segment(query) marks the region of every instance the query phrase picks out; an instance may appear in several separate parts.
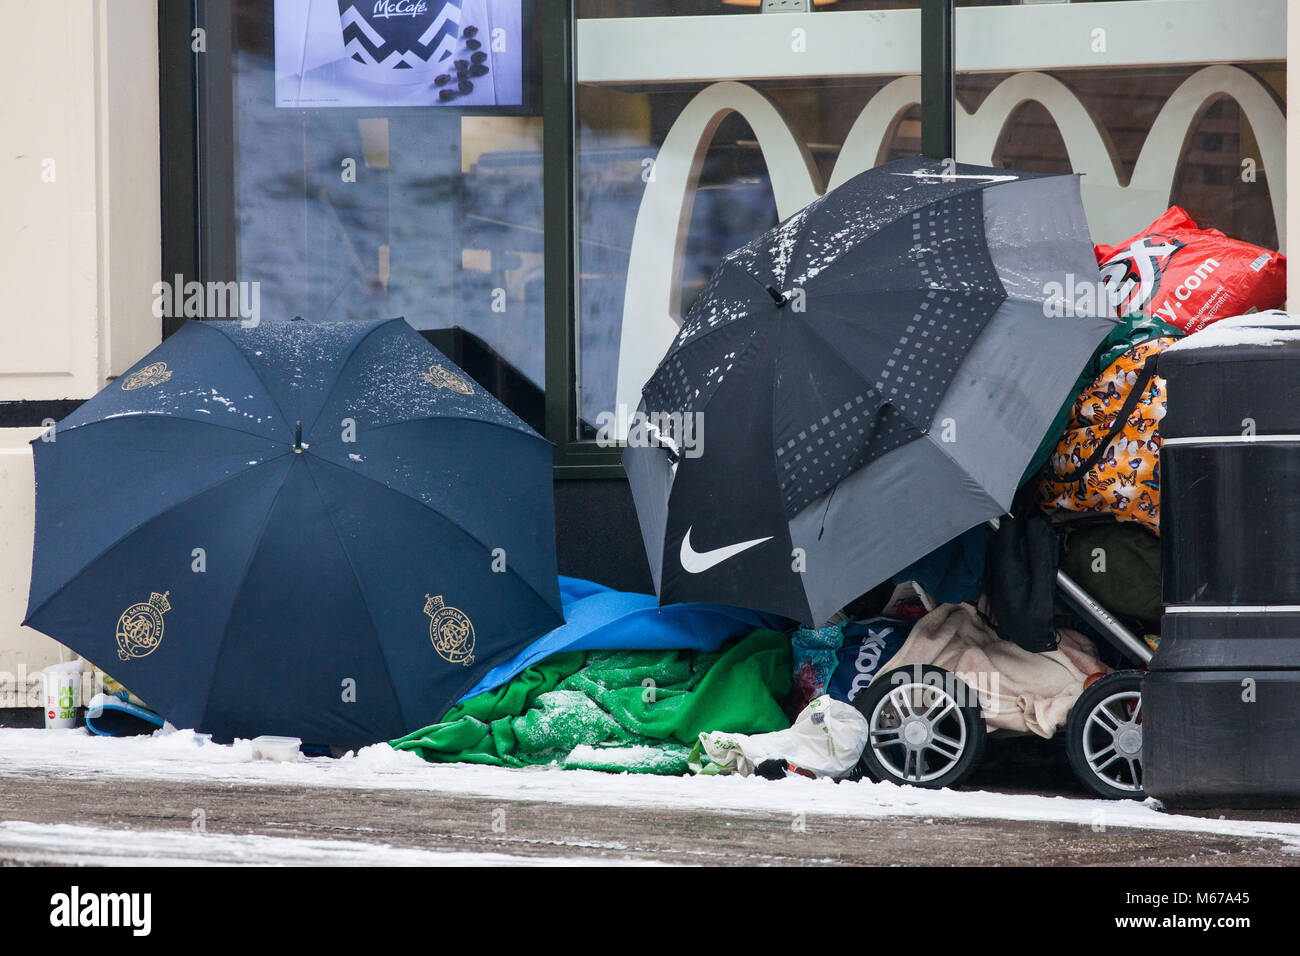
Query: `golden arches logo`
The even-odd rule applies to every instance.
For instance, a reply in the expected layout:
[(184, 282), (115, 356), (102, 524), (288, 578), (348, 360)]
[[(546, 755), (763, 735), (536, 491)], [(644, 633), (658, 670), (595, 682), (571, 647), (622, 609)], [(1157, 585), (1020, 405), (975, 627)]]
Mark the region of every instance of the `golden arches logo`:
[[(702, 162), (718, 126), (732, 113), (739, 113), (751, 127), (768, 169), (779, 220), (784, 220), (824, 193), (823, 180), (811, 151), (792, 133), (795, 127), (772, 98), (745, 83), (727, 80), (710, 84), (687, 103), (665, 136), (642, 197), (632, 238), (620, 338), (615, 406), (638, 407), (644, 385), (682, 324), (679, 273)], [(1238, 67), (1214, 64), (1194, 72), (1170, 95), (1151, 126), (1127, 185), (1121, 186), (1119, 166), (1103, 124), (1065, 84), (1046, 73), (1030, 71), (1014, 74), (997, 85), (973, 113), (959, 107), (956, 114), (958, 161), (988, 167), (1008, 121), (1019, 105), (1031, 100), (1042, 104), (1057, 123), (1076, 171), (1085, 174), (1081, 192), (1094, 235), (1127, 236), (1144, 227), (1167, 209), (1186, 137), (1206, 103), (1225, 96), (1239, 103), (1257, 137), (1263, 170), (1285, 170), (1286, 119), (1274, 96), (1258, 78)], [(868, 101), (848, 132), (826, 187), (832, 189), (884, 159), (889, 135), (900, 115), (920, 101), (920, 76), (904, 76), (888, 83)], [(1285, 191), (1269, 185), (1279, 244), (1286, 245)]]

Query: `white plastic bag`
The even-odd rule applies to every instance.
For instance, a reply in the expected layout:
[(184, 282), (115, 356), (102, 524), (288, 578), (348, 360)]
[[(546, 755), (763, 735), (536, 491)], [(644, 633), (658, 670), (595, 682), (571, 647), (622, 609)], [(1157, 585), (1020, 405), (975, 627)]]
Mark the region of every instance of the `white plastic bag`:
[(855, 707), (824, 694), (811, 701), (789, 729), (756, 735), (734, 734), (720, 731), (700, 733), (700, 748), (721, 773), (737, 772), (746, 776), (752, 774), (757, 765), (771, 759), (781, 759), (818, 777), (842, 777), (857, 764), (868, 738), (868, 721)]

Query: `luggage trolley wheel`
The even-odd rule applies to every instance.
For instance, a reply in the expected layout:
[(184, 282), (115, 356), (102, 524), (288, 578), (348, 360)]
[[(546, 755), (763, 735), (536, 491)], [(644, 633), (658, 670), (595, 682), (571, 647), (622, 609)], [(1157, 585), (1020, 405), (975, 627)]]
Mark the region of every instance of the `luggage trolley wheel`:
[(880, 676), (854, 698), (854, 705), (868, 720), (869, 737), (858, 766), (873, 779), (927, 788), (943, 788), (957, 785), (977, 765), (985, 746), (986, 731), (977, 696), (954, 674), (934, 665), (903, 666)]
[(1083, 784), (1095, 794), (1110, 799), (1144, 799), (1141, 759), (1142, 749), (1142, 731), (1141, 690), (1144, 672), (1136, 670), (1116, 671), (1098, 680), (1086, 689), (1074, 704), (1067, 723), (1067, 755), (1072, 769)]

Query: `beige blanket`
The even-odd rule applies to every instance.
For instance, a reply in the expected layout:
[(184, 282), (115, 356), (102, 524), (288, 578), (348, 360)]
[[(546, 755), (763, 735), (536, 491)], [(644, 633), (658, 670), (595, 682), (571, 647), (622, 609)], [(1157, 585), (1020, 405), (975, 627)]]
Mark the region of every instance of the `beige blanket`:
[(1097, 658), (1095, 646), (1080, 633), (1065, 629), (1058, 631), (1059, 647), (1051, 652), (1031, 653), (997, 636), (968, 604), (942, 604), (918, 621), (901, 650), (877, 671), (876, 679), (897, 667), (932, 664), (955, 674), (976, 694), (989, 729), (1028, 731), (1047, 739), (1066, 719), (1074, 702), (1083, 691), (1086, 678), (1093, 673), (1107, 673), (1110, 669)]

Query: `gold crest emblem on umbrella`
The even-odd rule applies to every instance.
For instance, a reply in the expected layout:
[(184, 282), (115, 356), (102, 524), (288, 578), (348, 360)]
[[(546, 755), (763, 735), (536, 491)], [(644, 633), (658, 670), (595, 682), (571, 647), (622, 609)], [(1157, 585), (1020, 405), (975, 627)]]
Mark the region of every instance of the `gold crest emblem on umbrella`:
[(425, 382), (434, 386), (447, 389), (468, 395), (473, 394), (473, 383), (466, 378), (442, 366), (435, 364), (430, 366), (424, 377)]
[(166, 382), (172, 377), (172, 371), (167, 366), (165, 361), (151, 364), (140, 369), (123, 380), (121, 386), (123, 390), (133, 390)]
[(116, 626), (116, 640), (119, 658), (123, 661), (145, 657), (157, 649), (164, 635), (164, 614), (172, 608), (168, 599), (169, 590), (160, 594), (153, 591), (147, 603), (133, 604), (121, 613)]
[(441, 595), (435, 596), (426, 595), (426, 604), (424, 611), (430, 618), (429, 632), (432, 643), (438, 654), (450, 663), (468, 665), (472, 664), (476, 638), (473, 624), (467, 615), (459, 609), (445, 604)]

